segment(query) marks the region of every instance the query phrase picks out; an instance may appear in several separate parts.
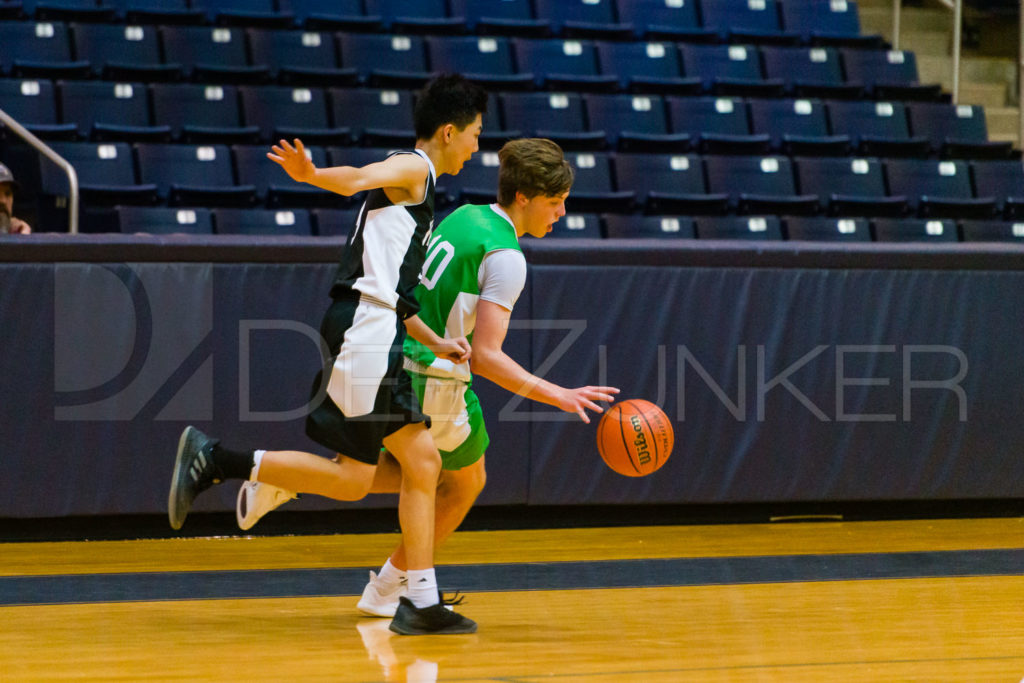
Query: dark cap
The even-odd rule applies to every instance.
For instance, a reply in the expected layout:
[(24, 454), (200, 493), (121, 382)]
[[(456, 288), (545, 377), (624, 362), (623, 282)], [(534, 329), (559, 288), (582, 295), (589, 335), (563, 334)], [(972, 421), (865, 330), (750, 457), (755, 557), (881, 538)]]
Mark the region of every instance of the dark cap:
[(14, 188), (19, 188), (20, 186), (7, 166), (1, 163), (0, 164), (0, 183), (11, 183)]

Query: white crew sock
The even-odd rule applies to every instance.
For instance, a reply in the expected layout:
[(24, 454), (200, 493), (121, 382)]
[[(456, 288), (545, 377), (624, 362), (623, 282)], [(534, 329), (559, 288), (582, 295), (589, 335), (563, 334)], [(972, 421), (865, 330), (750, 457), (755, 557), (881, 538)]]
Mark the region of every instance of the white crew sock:
[(424, 608), (439, 603), (438, 591), (434, 568), (420, 570), (411, 570), (407, 572), (408, 599), (418, 608)]
[(381, 592), (389, 592), (397, 588), (406, 578), (406, 572), (398, 569), (391, 563), (389, 558), (381, 568), (376, 580), (379, 588)]

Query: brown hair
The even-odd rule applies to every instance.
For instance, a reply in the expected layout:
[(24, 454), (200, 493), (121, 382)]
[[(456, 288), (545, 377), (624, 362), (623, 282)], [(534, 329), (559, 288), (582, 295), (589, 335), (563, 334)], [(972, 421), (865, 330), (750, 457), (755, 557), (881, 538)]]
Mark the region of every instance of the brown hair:
[(570, 189), (574, 178), (574, 172), (558, 144), (548, 139), (540, 138), (523, 138), (507, 142), (499, 152), (500, 163), (498, 185), (498, 204), (506, 206), (514, 203), (516, 192), (522, 192), (529, 200), (539, 195), (553, 197), (562, 195)]

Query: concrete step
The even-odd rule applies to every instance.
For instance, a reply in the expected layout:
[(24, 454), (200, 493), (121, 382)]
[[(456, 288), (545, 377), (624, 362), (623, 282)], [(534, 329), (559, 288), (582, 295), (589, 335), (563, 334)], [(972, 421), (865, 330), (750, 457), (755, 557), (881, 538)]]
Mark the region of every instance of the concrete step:
[[(1007, 96), (1007, 89), (1005, 84), (978, 84), (961, 82), (959, 97), (959, 103), (979, 105), (987, 109), (1006, 107), (1008, 103)], [(944, 90), (951, 92), (952, 88), (951, 83), (948, 87), (944, 85)]]
[[(945, 32), (951, 35), (953, 25), (952, 11), (904, 7), (901, 13), (901, 34), (905, 35), (909, 31), (934, 32)], [(879, 33), (891, 42), (893, 25), (892, 6), (890, 2), (887, 7), (859, 7), (859, 14), (862, 32), (868, 34)]]
[(1017, 107), (995, 107), (985, 109), (987, 127), (990, 140), (1001, 141), (1012, 141), (1015, 147), (1019, 147), (1020, 121), (1020, 113)]
[[(1016, 80), (1016, 64), (1011, 60), (986, 57), (962, 57), (960, 67), (961, 81), (969, 81), (975, 83), (993, 83), (1006, 84)], [(952, 67), (952, 57), (937, 55), (916, 55), (919, 77), (922, 82), (944, 82), (951, 81)]]
[(899, 45), (900, 49), (912, 51), (918, 56), (925, 55), (949, 55), (951, 51), (951, 38), (949, 32), (939, 31), (910, 31), (902, 30)]

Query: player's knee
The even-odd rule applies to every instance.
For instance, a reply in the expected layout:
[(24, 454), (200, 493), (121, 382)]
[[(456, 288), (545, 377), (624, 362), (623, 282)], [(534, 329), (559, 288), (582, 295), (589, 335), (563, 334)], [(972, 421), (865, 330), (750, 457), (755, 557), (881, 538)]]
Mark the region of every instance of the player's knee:
[(405, 458), (401, 463), (403, 477), (410, 477), (413, 481), (426, 483), (432, 486), (436, 486), (441, 470), (441, 461), (440, 454), (434, 449), (420, 451)]

